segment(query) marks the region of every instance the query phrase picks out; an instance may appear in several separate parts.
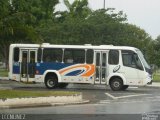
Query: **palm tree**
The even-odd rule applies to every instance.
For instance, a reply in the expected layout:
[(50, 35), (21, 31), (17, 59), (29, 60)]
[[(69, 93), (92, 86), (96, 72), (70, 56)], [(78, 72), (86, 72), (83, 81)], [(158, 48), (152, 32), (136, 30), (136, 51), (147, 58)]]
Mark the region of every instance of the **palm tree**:
[(61, 12), (57, 12), (56, 14), (60, 16), (59, 19), (61, 19), (63, 22), (67, 17), (74, 18), (79, 18), (84, 19), (88, 17), (92, 11), (91, 10), (88, 6), (88, 0), (74, 0), (74, 2), (72, 3), (69, 2), (69, 0), (64, 0), (64, 3), (67, 9), (67, 11)]

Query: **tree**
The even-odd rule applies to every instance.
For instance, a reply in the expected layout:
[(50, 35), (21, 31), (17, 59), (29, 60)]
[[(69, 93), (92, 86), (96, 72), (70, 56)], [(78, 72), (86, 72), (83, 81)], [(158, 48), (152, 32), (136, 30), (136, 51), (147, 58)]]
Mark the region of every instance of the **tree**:
[(67, 44), (65, 43), (72, 44), (79, 44), (79, 40), (81, 35), (79, 31), (79, 30), (81, 26), (81, 22), (82, 24), (89, 15), (90, 15), (91, 11), (91, 10), (88, 6), (88, 1), (86, 0), (75, 0), (71, 5), (68, 0), (64, 0), (64, 2), (67, 8), (67, 10), (63, 12), (62, 11), (54, 12), (55, 17), (56, 16), (53, 20), (54, 21), (48, 21), (49, 24), (47, 25), (43, 24), (43, 26), (39, 26), (41, 27), (36, 30), (40, 29), (39, 30), (39, 35), (40, 33), (45, 40), (45, 41), (56, 44)]
[(68, 10), (61, 12), (62, 11), (55, 12), (54, 7), (58, 2), (58, 0), (1, 0), (0, 3), (1, 7), (0, 8), (0, 48), (2, 52), (3, 56), (2, 56), (7, 62), (8, 54), (8, 48), (10, 43), (35, 43), (48, 42), (56, 44), (84, 44), (89, 43), (95, 45), (107, 44), (120, 45), (131, 46), (136, 47), (142, 50), (147, 55), (147, 59), (152, 63), (156, 62), (158, 64), (159, 62), (154, 60), (155, 56), (159, 54), (158, 46), (159, 42), (158, 38), (153, 42), (151, 37), (142, 29), (134, 25), (127, 23), (127, 17), (122, 11), (116, 12), (114, 8), (102, 9), (94, 11), (88, 7), (88, 0), (74, 0), (73, 3), (70, 3), (69, 0), (64, 0), (64, 4), (65, 4)]
[(154, 53), (153, 51), (152, 55), (153, 53), (153, 58), (151, 59), (155, 60), (152, 62), (155, 64), (159, 67), (160, 67), (160, 48), (159, 50), (160, 46), (160, 34), (153, 42)]
[[(91, 43), (94, 44), (98, 45), (101, 44), (111, 44), (116, 45), (117, 41), (115, 38), (115, 37), (118, 32), (120, 26), (124, 21), (125, 23), (126, 17), (121, 11), (117, 13), (114, 12), (114, 9), (110, 8), (108, 9), (102, 9), (92, 12), (92, 13), (88, 18), (86, 21), (87, 21), (88, 25), (93, 26), (94, 30), (94, 37), (93, 35), (91, 36), (92, 40)], [(89, 36), (88, 40), (90, 38)], [(87, 34), (89, 33), (84, 33)]]
[[(97, 45), (104, 44), (120, 45), (125, 46), (131, 46), (136, 47), (143, 51), (147, 56), (147, 58), (152, 64), (153, 60), (152, 58), (153, 48), (152, 39), (149, 35), (149, 34), (145, 32), (146, 31), (134, 25), (130, 24), (127, 23), (127, 16), (121, 11), (117, 13), (111, 8), (107, 9), (104, 9), (93, 11), (85, 18), (81, 18), (77, 20), (76, 17), (65, 17), (61, 23), (58, 23), (54, 30), (52, 28), (52, 35), (54, 35), (53, 40), (54, 38), (54, 43), (65, 44), (84, 44), (88, 43)], [(73, 16), (72, 14), (68, 12), (69, 16)]]
[(64, 3), (67, 9), (67, 11), (60, 12), (62, 11), (55, 12), (55, 15), (60, 16), (55, 19), (58, 19), (59, 22), (62, 22), (68, 19), (76, 19), (74, 20), (78, 19), (76, 20), (80, 19), (84, 19), (88, 17), (92, 11), (91, 10), (88, 6), (88, 0), (74, 0), (72, 4), (68, 1), (70, 0), (64, 0)]
[(34, 0), (2, 0), (1, 2), (0, 0), (0, 5), (2, 6), (0, 9), (0, 48), (2, 52), (2, 55), (7, 65), (8, 59), (8, 49), (10, 44), (13, 43), (33, 43), (37, 42), (41, 43), (42, 41), (41, 37), (37, 32), (34, 27), (41, 24), (41, 21), (47, 21), (48, 19), (52, 19), (53, 15), (53, 6), (58, 3), (58, 0), (38, 0), (40, 1)]

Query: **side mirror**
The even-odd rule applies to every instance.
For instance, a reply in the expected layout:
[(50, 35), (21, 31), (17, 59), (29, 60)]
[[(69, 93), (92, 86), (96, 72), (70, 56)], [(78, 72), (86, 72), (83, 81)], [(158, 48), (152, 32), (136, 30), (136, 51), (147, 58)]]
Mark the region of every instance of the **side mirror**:
[(155, 67), (152, 63), (150, 66), (152, 71), (156, 68)]

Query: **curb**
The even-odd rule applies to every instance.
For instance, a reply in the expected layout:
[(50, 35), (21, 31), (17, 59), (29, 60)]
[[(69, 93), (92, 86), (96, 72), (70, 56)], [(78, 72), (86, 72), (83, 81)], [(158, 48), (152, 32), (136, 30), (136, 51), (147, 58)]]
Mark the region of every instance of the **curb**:
[(28, 104), (16, 105), (4, 106), (0, 106), (0, 109), (10, 109), (21, 108), (25, 108), (38, 107), (43, 107), (56, 106), (72, 105), (81, 104), (85, 104), (91, 102), (88, 100), (81, 100), (83, 101), (68, 103), (49, 103), (35, 104)]
[(159, 88), (160, 88), (160, 82), (153, 82), (152, 84), (148, 85), (146, 85), (146, 87)]
[(160, 86), (154, 85), (148, 85), (144, 87), (156, 88), (160, 88)]
[(0, 109), (6, 109), (21, 108), (38, 107), (56, 106), (65, 105), (78, 104), (82, 104), (90, 102), (91, 101), (82, 99), (82, 94), (77, 94), (79, 95), (67, 96), (56, 96), (44, 97), (28, 98), (19, 98), (5, 99), (7, 100), (0, 99)]
[(9, 78), (7, 77), (0, 77), (0, 80), (9, 80)]

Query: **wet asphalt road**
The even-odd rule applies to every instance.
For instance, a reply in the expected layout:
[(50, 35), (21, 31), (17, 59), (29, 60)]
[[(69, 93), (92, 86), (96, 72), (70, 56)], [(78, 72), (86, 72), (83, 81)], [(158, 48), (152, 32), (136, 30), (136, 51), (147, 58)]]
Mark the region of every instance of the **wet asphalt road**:
[[(106, 120), (121, 120), (119, 119), (128, 120), (151, 120), (149, 119), (159, 120), (160, 118), (160, 88), (144, 87), (140, 87), (138, 88), (134, 87), (130, 88), (125, 91), (112, 91), (109, 87), (98, 85), (92, 86), (94, 85), (81, 85), (77, 84), (75, 85), (71, 84), (65, 89), (57, 89), (55, 90), (76, 91), (82, 92), (83, 96), (83, 99), (89, 99), (90, 103), (86, 104), (76, 105), (58, 106), (46, 107), (28, 108), (14, 109), (1, 109), (0, 111), (1, 115), (6, 114), (24, 114), (27, 120), (28, 119), (32, 118), (33, 119), (44, 119), (48, 120), (57, 119), (64, 120), (62, 119), (79, 120), (86, 120), (90, 119), (97, 120), (101, 119), (101, 120), (105, 119)], [(12, 89), (18, 89), (33, 90), (38, 91), (43, 90), (47, 90), (43, 84), (26, 84), (9, 81), (0, 81), (0, 86), (1, 88)], [(2, 116), (0, 116), (1, 120)]]

